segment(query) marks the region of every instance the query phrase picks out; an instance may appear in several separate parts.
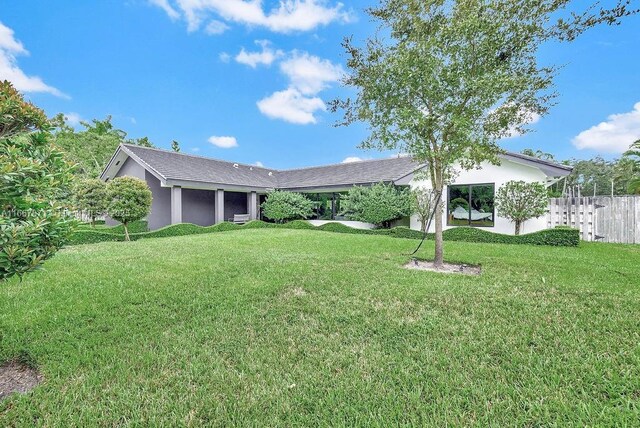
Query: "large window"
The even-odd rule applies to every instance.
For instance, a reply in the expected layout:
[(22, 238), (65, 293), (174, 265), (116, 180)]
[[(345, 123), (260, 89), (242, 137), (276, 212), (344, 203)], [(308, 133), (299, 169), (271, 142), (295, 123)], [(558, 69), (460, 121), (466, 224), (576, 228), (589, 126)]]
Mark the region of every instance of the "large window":
[(314, 202), (314, 215), (311, 219), (330, 220), (339, 220), (343, 219), (339, 214), (341, 210), (341, 203), (340, 199), (341, 193), (309, 193), (305, 195)]
[(475, 184), (473, 185), (452, 185), (448, 186), (448, 196), (447, 225), (452, 226), (493, 227), (495, 213), (494, 204), (495, 188), (494, 184)]

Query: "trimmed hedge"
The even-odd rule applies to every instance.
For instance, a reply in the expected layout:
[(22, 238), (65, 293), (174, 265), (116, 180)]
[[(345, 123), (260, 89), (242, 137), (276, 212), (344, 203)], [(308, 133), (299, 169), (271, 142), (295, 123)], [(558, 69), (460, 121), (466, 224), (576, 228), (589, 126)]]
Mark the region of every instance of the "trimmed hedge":
[[(241, 225), (225, 222), (212, 226), (204, 227), (187, 223), (169, 226), (150, 232), (130, 233), (131, 240), (200, 234), (247, 229), (273, 228), (315, 230), (337, 233), (380, 235), (406, 239), (422, 239), (422, 232), (401, 226), (390, 229), (376, 229), (372, 230), (352, 228), (341, 223), (331, 222), (316, 227), (305, 221), (298, 220), (283, 224), (268, 223), (257, 220)], [(494, 233), (482, 229), (469, 227), (458, 227), (445, 230), (443, 234), (445, 241), (458, 241), (469, 242), (560, 246), (578, 246), (580, 239), (580, 235), (577, 229), (562, 227), (517, 236)], [(74, 245), (113, 241), (124, 241), (124, 235), (111, 232), (81, 229), (73, 233), (67, 245)], [(431, 233), (426, 237), (431, 240), (435, 237)]]
[[(79, 225), (77, 230), (88, 231), (95, 231), (103, 233), (120, 234), (124, 234), (124, 226), (121, 224), (114, 226), (110, 227), (104, 226), (104, 221), (102, 225), (95, 224), (99, 227), (93, 227), (89, 224), (85, 223)], [(147, 221), (142, 220), (138, 220), (130, 223), (128, 228), (130, 233), (140, 233), (149, 231)]]

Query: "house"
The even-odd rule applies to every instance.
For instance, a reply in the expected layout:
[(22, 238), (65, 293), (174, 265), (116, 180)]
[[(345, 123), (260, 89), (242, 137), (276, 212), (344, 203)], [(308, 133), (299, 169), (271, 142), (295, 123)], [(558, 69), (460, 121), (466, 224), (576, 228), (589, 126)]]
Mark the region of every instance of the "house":
[[(206, 226), (230, 220), (237, 214), (248, 214), (249, 219), (261, 218), (259, 207), (269, 191), (276, 189), (301, 192), (316, 202), (316, 217), (311, 221), (345, 221), (340, 216), (340, 195), (355, 185), (370, 185), (381, 182), (390, 183), (400, 186), (423, 186), (429, 183), (414, 180), (414, 174), (422, 168), (408, 157), (400, 157), (286, 170), (279, 170), (218, 160), (206, 157), (121, 143), (100, 177), (105, 181), (120, 176), (133, 176), (146, 181), (154, 195), (151, 210), (147, 220), (151, 230), (172, 224), (191, 223)], [(455, 180), (447, 189), (447, 227), (465, 225), (485, 227), (498, 232), (513, 233), (513, 225), (496, 215), (493, 200), (496, 189), (508, 180), (538, 181), (549, 184), (569, 174), (572, 168), (518, 154), (508, 153), (503, 155), (499, 166), (487, 164), (478, 170), (460, 171)], [(529, 231), (546, 228), (546, 219), (526, 224)], [(418, 221), (412, 217), (406, 224), (418, 229)], [(351, 224), (360, 227), (369, 227), (363, 224)]]

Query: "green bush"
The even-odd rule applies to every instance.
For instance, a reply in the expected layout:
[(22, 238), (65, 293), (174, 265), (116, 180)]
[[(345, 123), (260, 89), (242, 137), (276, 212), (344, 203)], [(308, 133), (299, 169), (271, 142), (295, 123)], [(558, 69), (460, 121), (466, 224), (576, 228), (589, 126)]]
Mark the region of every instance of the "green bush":
[(76, 183), (73, 196), (75, 207), (83, 213), (91, 218), (91, 225), (95, 226), (95, 221), (96, 217), (103, 215), (107, 209), (108, 201), (107, 186), (105, 182), (99, 179), (81, 179)]
[(21, 276), (38, 268), (62, 247), (75, 223), (64, 212), (64, 207), (60, 202), (67, 195), (72, 175), (72, 168), (64, 159), (63, 154), (53, 143), (49, 131), (51, 126), (44, 112), (25, 100), (9, 81), (0, 79), (0, 283), (14, 275)]
[(110, 217), (122, 223), (124, 230), (125, 240), (129, 240), (129, 234), (128, 227), (131, 222), (139, 220), (148, 215), (150, 211), (152, 202), (152, 193), (145, 181), (137, 178), (124, 176), (115, 178), (107, 184), (108, 200), (107, 210)]
[(67, 245), (76, 245), (97, 243), (101, 242), (105, 242), (124, 241), (124, 235), (120, 234), (107, 233), (95, 230), (79, 229), (72, 233), (67, 242)]
[(357, 186), (352, 187), (347, 194), (341, 198), (342, 214), (351, 220), (361, 221), (374, 224), (379, 226), (388, 227), (390, 222), (411, 215), (412, 213), (412, 198), (409, 190), (399, 188), (393, 185), (388, 185), (383, 183), (379, 183), (369, 187)]
[(279, 223), (292, 220), (310, 218), (313, 214), (313, 202), (304, 195), (300, 193), (277, 190), (269, 193), (266, 200), (261, 206), (263, 212), (266, 217)]
[[(337, 233), (390, 236), (395, 238), (412, 239), (422, 239), (424, 233), (405, 227), (397, 227), (390, 229), (356, 229), (337, 222), (326, 223), (317, 227), (305, 221), (295, 221), (283, 224), (268, 223), (256, 220), (242, 225), (225, 222), (212, 226), (204, 227), (192, 224), (185, 224), (171, 225), (154, 231), (130, 234), (130, 240), (212, 233), (237, 230), (271, 228), (314, 230)], [(562, 246), (577, 246), (580, 241), (579, 231), (571, 228), (556, 228), (517, 236), (498, 234), (477, 228), (465, 227), (458, 227), (444, 231), (444, 241), (458, 241), (471, 242)], [(83, 244), (110, 241), (124, 241), (124, 234), (119, 234), (85, 229), (76, 231), (72, 236), (69, 245)], [(426, 238), (433, 239), (433, 234), (429, 233)]]
[[(90, 225), (90, 223), (85, 223), (78, 226), (78, 230), (91, 230), (100, 232), (104, 233), (119, 234), (124, 234), (124, 226), (121, 224), (114, 226), (104, 226), (104, 222), (100, 226), (96, 221), (96, 227), (95, 228)], [(132, 222), (128, 225), (128, 229), (130, 233), (140, 233), (149, 231), (147, 221), (143, 220), (139, 220)]]

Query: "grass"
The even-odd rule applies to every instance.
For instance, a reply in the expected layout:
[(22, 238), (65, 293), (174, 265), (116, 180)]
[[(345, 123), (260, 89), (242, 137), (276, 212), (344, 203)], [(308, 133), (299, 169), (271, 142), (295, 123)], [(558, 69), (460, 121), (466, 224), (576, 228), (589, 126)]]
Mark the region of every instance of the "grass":
[[(45, 265), (44, 270), (2, 286), (0, 304), (0, 362), (20, 355), (41, 369), (46, 381), (32, 392), (0, 402), (0, 426), (199, 426), (204, 425), (299, 426), (322, 425), (386, 426), (394, 425), (563, 426), (632, 426), (640, 421), (640, 246), (584, 244), (577, 248), (447, 242), (446, 252), (448, 260), (483, 265), (481, 277), (457, 276), (401, 269), (417, 242), (383, 236), (336, 234), (310, 230), (256, 229), (212, 234), (77, 246), (64, 250)], [(434, 245), (428, 241), (420, 256), (429, 257)]]

